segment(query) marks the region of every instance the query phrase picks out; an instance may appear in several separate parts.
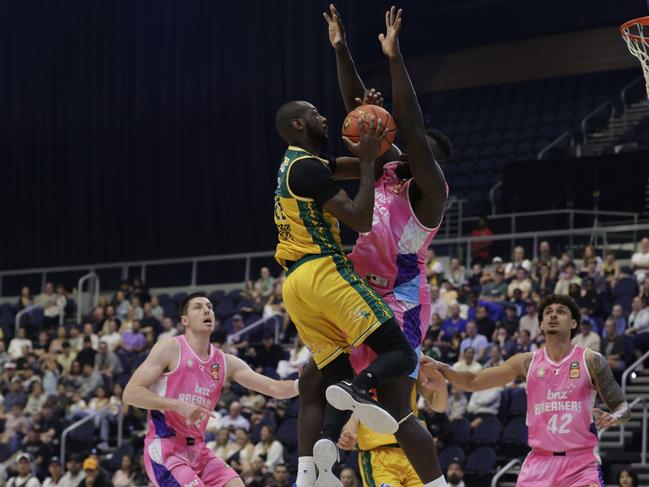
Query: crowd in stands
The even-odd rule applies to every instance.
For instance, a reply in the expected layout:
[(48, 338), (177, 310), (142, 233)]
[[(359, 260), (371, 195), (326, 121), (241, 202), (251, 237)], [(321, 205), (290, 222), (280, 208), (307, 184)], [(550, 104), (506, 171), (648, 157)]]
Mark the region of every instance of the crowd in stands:
[[(183, 333), (177, 308), (186, 293), (153, 295), (139, 278), (122, 282), (112, 296), (103, 296), (81, 323), (74, 323), (74, 303), (63, 287), (47, 283), (42, 294), (35, 297), (25, 287), (12, 310), (13, 314), (37, 302), (43, 309), (42, 319), (26, 318), (15, 337), (11, 327), (5, 327), (0, 342), (0, 485), (40, 486), (130, 486), (149, 485), (143, 467), (142, 445), (146, 427), (146, 412), (121, 404), (122, 387), (158, 340)], [(543, 346), (544, 338), (538, 327), (537, 308), (541, 299), (550, 293), (568, 294), (580, 305), (582, 318), (574, 342), (602, 353), (617, 374), (649, 347), (649, 239), (643, 239), (628, 266), (620, 266), (613, 251), (600, 257), (590, 245), (577, 256), (553, 253), (548, 242), (540, 242), (537, 259), (530, 260), (522, 247), (516, 247), (507, 261), (478, 247), (470, 270), (453, 256), (445, 266), (430, 248), (427, 265), (433, 314), (422, 352), (458, 369), (474, 371), (500, 364), (518, 352), (533, 351)], [(206, 441), (212, 450), (240, 473), (247, 487), (291, 486), (297, 462), (297, 399), (278, 401), (225, 382), (216, 416), (209, 421)], [(218, 320), (211, 341), (225, 351), (242, 357), (257, 371), (276, 378), (295, 378), (311, 354), (299, 339), (282, 305), (282, 276), (275, 278), (263, 267), (257, 280), (246, 282), (242, 291), (210, 293)], [(488, 426), (493, 418), (502, 418), (506, 401), (510, 413), (520, 396), (510, 391), (522, 390), (522, 384), (513, 383), (508, 386), (470, 394), (451, 388), (447, 414), (436, 414), (420, 401), (420, 416), (432, 434), (440, 452), (451, 451), (443, 463), (452, 485), (462, 485), (465, 445), (460, 438)], [(62, 432), (67, 426), (94, 413), (84, 434), (69, 434), (65, 465), (58, 457)], [(352, 452), (343, 455), (341, 477), (345, 486), (359, 486), (357, 456)], [(124, 445), (116, 448), (119, 418), (123, 416)], [(264, 325), (248, 332), (246, 326), (261, 319)], [(458, 423), (467, 424), (464, 434)]]

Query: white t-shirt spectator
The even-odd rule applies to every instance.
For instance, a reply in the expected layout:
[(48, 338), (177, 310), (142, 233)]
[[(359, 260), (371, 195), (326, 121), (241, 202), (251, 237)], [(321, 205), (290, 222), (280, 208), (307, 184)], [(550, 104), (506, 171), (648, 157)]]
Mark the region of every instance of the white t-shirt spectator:
[(601, 349), (601, 340), (600, 335), (591, 331), (588, 335), (584, 336), (582, 332), (578, 334), (572, 339), (572, 344), (581, 346), (592, 350), (599, 353)]
[(85, 472), (82, 470), (75, 475), (71, 475), (73, 474), (69, 471), (64, 474), (61, 480), (58, 485), (60, 487), (78, 487), (85, 478)]
[(632, 266), (636, 269), (634, 272), (638, 282), (640, 284), (643, 282), (646, 276), (649, 272), (649, 253), (637, 252), (632, 255), (631, 262)]
[(106, 341), (109, 351), (114, 352), (122, 338), (120, 332), (114, 331), (116, 332), (109, 333), (101, 337), (101, 341)]
[(467, 408), (467, 412), (471, 414), (488, 414), (497, 415), (501, 400), (501, 387), (497, 387), (480, 391), (473, 392), (469, 401)]
[(519, 331), (525, 330), (529, 331), (532, 342), (539, 334), (539, 326), (538, 317), (535, 313), (532, 317), (526, 314), (520, 318), (519, 323)]
[(487, 348), (488, 342), (487, 338), (484, 335), (478, 334), (472, 338), (468, 337), (462, 340), (460, 348), (460, 353), (463, 354), (466, 349), (470, 347), (473, 348), (477, 355), (481, 352), (479, 351)]
[(8, 350), (10, 356), (14, 361), (24, 356), (24, 347), (27, 347), (28, 351), (32, 349), (32, 343), (30, 339), (24, 338), (20, 338), (16, 337), (11, 340)]
[(7, 487), (41, 487), (40, 481), (36, 478), (30, 475), (30, 476), (26, 478), (22, 478), (17, 476), (10, 479), (7, 483)]
[(235, 429), (240, 428), (244, 429), (245, 431), (249, 431), (250, 427), (250, 423), (246, 418), (240, 415), (233, 419), (229, 414), (221, 418), (220, 423), (220, 427), (225, 428), (229, 428), (231, 427)]
[(283, 447), (279, 441), (275, 440), (268, 447), (263, 443), (261, 441), (255, 445), (252, 458), (253, 461), (263, 455), (266, 455), (265, 466), (271, 471), (273, 471), (276, 465), (284, 463), (283, 456)]
[(460, 360), (452, 366), (454, 370), (461, 372), (470, 372), (475, 373), (482, 369), (482, 365), (474, 360), (469, 366), (465, 360)]

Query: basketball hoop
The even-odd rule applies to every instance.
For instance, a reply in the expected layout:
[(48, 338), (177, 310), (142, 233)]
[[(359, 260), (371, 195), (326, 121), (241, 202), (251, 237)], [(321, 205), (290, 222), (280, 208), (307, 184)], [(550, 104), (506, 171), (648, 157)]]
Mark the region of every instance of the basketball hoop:
[(643, 71), (647, 93), (649, 99), (649, 17), (642, 17), (631, 20), (623, 24), (620, 29), (622, 37), (626, 42), (629, 50), (631, 54), (638, 58), (641, 64)]

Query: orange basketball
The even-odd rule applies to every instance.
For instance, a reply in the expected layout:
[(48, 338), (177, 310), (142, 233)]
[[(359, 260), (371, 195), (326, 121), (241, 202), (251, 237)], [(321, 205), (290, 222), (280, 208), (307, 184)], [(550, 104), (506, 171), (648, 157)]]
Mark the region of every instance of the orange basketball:
[(394, 120), (388, 111), (383, 108), (376, 105), (361, 105), (349, 113), (344, 120), (342, 128), (342, 135), (357, 143), (360, 139), (359, 134), (359, 128), (357, 120), (363, 121), (363, 129), (369, 130), (369, 121), (372, 115), (381, 121), (381, 127), (388, 127), (388, 130), (382, 140), (378, 155), (384, 154), (390, 147), (394, 141), (396, 133), (396, 125)]

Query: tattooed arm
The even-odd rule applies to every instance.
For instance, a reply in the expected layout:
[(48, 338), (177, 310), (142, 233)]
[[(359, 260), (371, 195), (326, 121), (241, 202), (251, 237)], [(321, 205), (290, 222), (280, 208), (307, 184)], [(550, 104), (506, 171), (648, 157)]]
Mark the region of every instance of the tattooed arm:
[(605, 429), (612, 426), (622, 424), (629, 420), (631, 412), (629, 406), (624, 397), (621, 389), (615, 380), (612, 372), (605, 359), (600, 353), (595, 352), (588, 350), (586, 357), (586, 361), (593, 385), (611, 412), (607, 413), (597, 408), (593, 410), (596, 423), (597, 429)]

